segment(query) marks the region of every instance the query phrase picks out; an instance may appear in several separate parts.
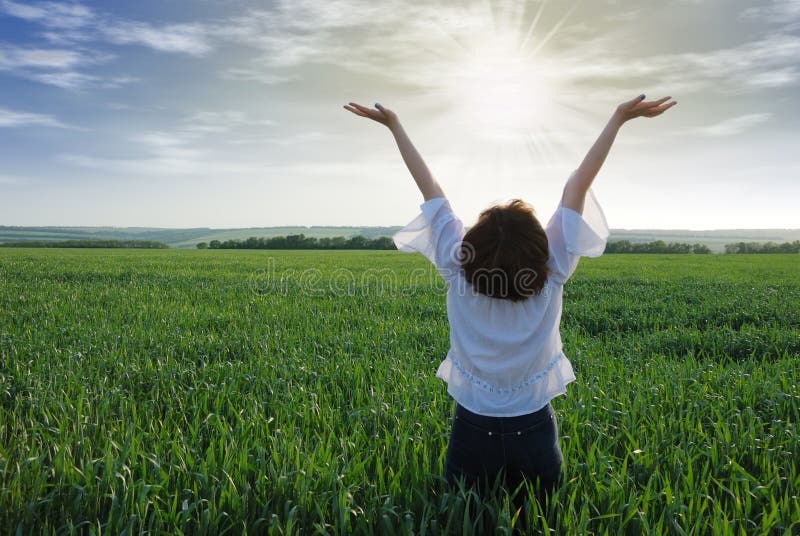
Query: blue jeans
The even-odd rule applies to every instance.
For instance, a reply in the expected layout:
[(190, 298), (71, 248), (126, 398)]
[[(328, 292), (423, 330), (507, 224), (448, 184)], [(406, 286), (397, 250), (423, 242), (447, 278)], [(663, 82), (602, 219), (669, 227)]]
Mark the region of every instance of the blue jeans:
[(525, 480), (538, 483), (537, 493), (541, 499), (559, 484), (563, 457), (558, 441), (557, 420), (549, 402), (545, 407), (531, 414), (513, 417), (491, 417), (474, 414), (457, 403), (445, 464), (445, 477), (452, 486), (462, 477), (467, 485), (480, 488), (493, 485), (498, 477), (511, 493)]

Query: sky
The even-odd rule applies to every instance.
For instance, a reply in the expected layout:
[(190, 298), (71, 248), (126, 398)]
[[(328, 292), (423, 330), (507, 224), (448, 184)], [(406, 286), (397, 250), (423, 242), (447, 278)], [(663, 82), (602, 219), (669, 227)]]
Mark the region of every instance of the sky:
[(648, 100), (670, 95), (679, 104), (660, 117), (626, 122), (592, 188), (612, 228), (646, 229), (800, 228), (800, 0), (502, 0), (419, 2), (404, 0), (290, 0), (273, 2), (241, 0), (34, 1), (0, 0), (0, 225), (196, 227), (246, 227), (296, 225), (403, 225), (418, 215), (421, 198), (386, 127), (345, 111), (344, 103), (381, 104), (396, 113), (461, 218), (469, 225), (486, 206), (513, 198), (527, 199), (545, 221), (555, 211), (565, 179), (578, 165), (618, 104), (645, 92)]

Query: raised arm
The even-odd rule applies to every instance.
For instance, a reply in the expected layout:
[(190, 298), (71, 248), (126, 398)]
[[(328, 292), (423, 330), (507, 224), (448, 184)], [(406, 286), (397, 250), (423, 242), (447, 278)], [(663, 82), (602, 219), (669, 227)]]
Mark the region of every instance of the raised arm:
[(444, 191), (432, 175), (421, 156), (416, 149), (403, 128), (396, 114), (392, 111), (376, 103), (374, 110), (352, 102), (344, 106), (344, 108), (359, 116), (370, 118), (388, 127), (395, 139), (403, 159), (407, 167), (415, 181), (425, 201), (439, 197), (445, 197)]
[(588, 152), (578, 168), (564, 187), (562, 198), (562, 205), (582, 214), (586, 195), (593, 181), (603, 164), (621, 126), (629, 120), (638, 117), (656, 117), (676, 104), (676, 101), (665, 103), (672, 97), (665, 97), (656, 101), (644, 102), (645, 94), (619, 105), (598, 138)]

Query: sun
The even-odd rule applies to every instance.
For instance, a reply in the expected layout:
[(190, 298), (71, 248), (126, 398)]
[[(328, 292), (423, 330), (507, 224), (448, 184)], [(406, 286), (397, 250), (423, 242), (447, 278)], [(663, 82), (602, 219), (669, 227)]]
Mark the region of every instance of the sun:
[(581, 94), (558, 52), (548, 45), (564, 31), (576, 4), (566, 10), (563, 4), (555, 5), (541, 2), (533, 13), (526, 12), (527, 5), (523, 0), (513, 1), (504, 4), (508, 9), (502, 17), (490, 1), (465, 14), (458, 24), (436, 24), (438, 39), (429, 44), (431, 63), (420, 75), (432, 94), (444, 104), (443, 119), (456, 126), (476, 144), (475, 149), (485, 158), (489, 152), (494, 160), (516, 160), (505, 167), (519, 166), (524, 158), (532, 159), (538, 164), (551, 166), (575, 157), (572, 140), (576, 133), (585, 130), (587, 123), (587, 110), (575, 96)]
[(552, 71), (552, 66), (543, 58), (531, 58), (513, 37), (491, 35), (476, 43), (468, 53), (452, 62), (442, 78), (451, 105), (456, 113), (462, 116), (487, 136), (499, 140), (507, 138), (516, 139), (530, 131), (533, 125), (546, 123), (551, 120), (557, 104), (558, 79)]
[(552, 45), (560, 41), (564, 33), (574, 31), (568, 24), (577, 4), (539, 2), (534, 3), (518, 0), (497, 3), (488, 1), (465, 5), (461, 16), (427, 22), (429, 39), (418, 43), (423, 60), (412, 65), (409, 76), (421, 89), (419, 95), (426, 99), (432, 131), (443, 133), (432, 140), (437, 151), (448, 158), (448, 172), (457, 175), (462, 186), (468, 187), (470, 200), (485, 195), (524, 196), (531, 184), (530, 177), (535, 175), (541, 182), (563, 176), (580, 156), (586, 132), (594, 127), (596, 113), (587, 102), (580, 78), (575, 75), (569, 55)]

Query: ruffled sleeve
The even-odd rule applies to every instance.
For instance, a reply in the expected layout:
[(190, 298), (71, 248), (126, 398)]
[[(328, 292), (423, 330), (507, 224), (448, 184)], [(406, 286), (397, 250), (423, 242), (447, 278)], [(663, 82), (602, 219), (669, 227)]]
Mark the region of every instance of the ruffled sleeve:
[(576, 268), (580, 257), (599, 257), (604, 252), (609, 234), (607, 222), (603, 212), (592, 190), (589, 189), (585, 199), (583, 215), (560, 204), (546, 227), (550, 257), (547, 264), (551, 276), (563, 284), (572, 275)]
[(407, 225), (393, 236), (394, 243), (401, 252), (418, 252), (431, 261), (446, 281), (460, 271), (459, 252), (460, 245), (464, 235), (464, 228), (462, 223), (454, 214), (447, 198), (432, 198), (420, 205), (421, 213)]

